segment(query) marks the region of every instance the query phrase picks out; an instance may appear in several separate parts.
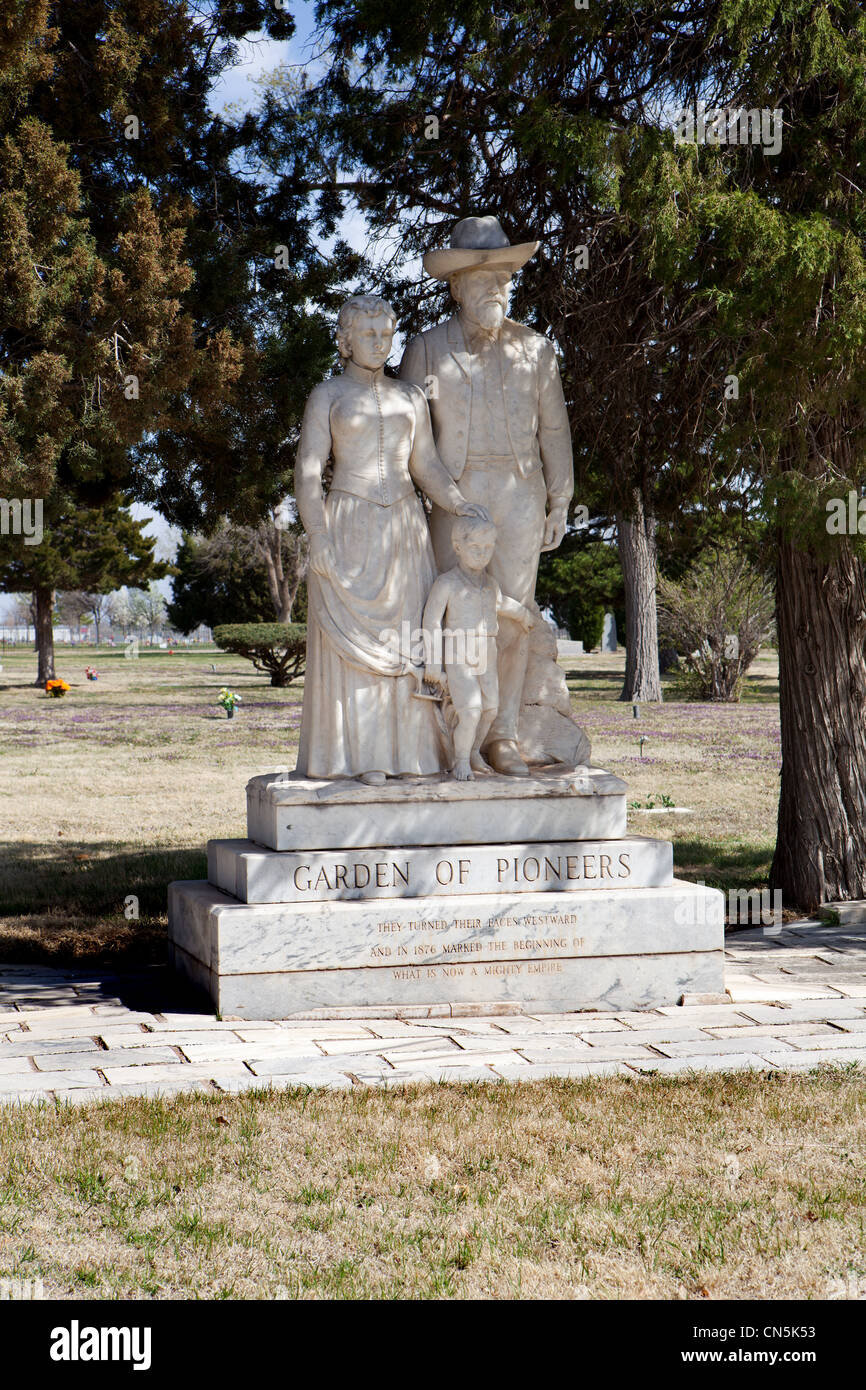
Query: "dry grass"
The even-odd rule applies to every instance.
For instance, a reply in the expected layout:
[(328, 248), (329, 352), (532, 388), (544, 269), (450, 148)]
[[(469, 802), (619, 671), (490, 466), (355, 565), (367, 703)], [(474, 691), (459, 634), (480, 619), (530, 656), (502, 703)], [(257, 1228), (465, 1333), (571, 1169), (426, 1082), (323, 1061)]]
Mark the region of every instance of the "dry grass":
[[(178, 654), (144, 652), (137, 661), (88, 649), (60, 651), (57, 669), (74, 687), (62, 701), (33, 688), (34, 654), (22, 649), (4, 654), (0, 682), (0, 846), (0, 953), (6, 960), (103, 965), (157, 962), (164, 957), (166, 885), (171, 879), (204, 877), (206, 839), (245, 835), (244, 784), (256, 773), (295, 765), (302, 683), (277, 691), (245, 662), (209, 650)], [(756, 664), (743, 704), (721, 707), (677, 702), (642, 709), (639, 720), (618, 699), (624, 659), (621, 654), (569, 660), (575, 715), (591, 734), (595, 761), (627, 779), (632, 801), (660, 792), (695, 810), (691, 816), (630, 814), (634, 830), (674, 840), (677, 872), (722, 888), (763, 885), (772, 851), (777, 799), (778, 737), (775, 659), (769, 653)], [(232, 722), (216, 704), (218, 689), (226, 683), (241, 693), (243, 702)], [(137, 897), (140, 919), (132, 925), (123, 914), (128, 896)], [(96, 664), (100, 681), (88, 684), (83, 669)]]
[(81, 1109), (20, 1109), (0, 1116), (0, 1275), (43, 1280), (47, 1297), (364, 1298), (828, 1298), (836, 1279), (849, 1286), (866, 1276), (863, 1084), (852, 1071), (826, 1069), (810, 1077), (783, 1074), (424, 1086), (395, 1090), (307, 1091), (106, 1103)]
[[(244, 783), (254, 774), (295, 763), (301, 687), (274, 690), (247, 664), (214, 651), (172, 655), (144, 652), (137, 661), (126, 661), (121, 653), (62, 650), (56, 668), (74, 687), (59, 701), (32, 687), (34, 660), (30, 652), (5, 653), (0, 678), (0, 766), (4, 793), (0, 811), (0, 952), (6, 960), (85, 964), (133, 964), (165, 958), (166, 884), (173, 879), (204, 877), (206, 839), (245, 835)], [(215, 699), (226, 683), (243, 695), (241, 710), (230, 722)], [(140, 919), (132, 924), (124, 914), (127, 896), (137, 897)], [(86, 665), (96, 665), (101, 678), (93, 684), (83, 676)]]
[[(826, 1297), (834, 1285), (866, 1277), (862, 1072), (827, 1068), (815, 1073), (414, 1086), (390, 1090), (296, 1091), (131, 1100), (74, 1108), (22, 1107), (0, 1112), (0, 1277), (43, 1280), (47, 1297), (660, 1298)], [(5, 653), (0, 681), (0, 754), (4, 792), (0, 815), (0, 955), (18, 961), (139, 963), (164, 956), (166, 882), (204, 874), (204, 840), (245, 834), (243, 784), (254, 773), (294, 764), (301, 689), (271, 690), (251, 668), (220, 654), (144, 655), (136, 662), (93, 651), (62, 654), (57, 667), (74, 689), (60, 702), (32, 689), (33, 654)], [(677, 872), (723, 886), (761, 885), (773, 845), (779, 729), (771, 657), (759, 663), (743, 704), (723, 708), (668, 702), (633, 719), (631, 707), (618, 703), (622, 655), (571, 661), (574, 710), (593, 738), (595, 761), (626, 777), (633, 801), (661, 792), (694, 809), (692, 817), (631, 815), (634, 829), (674, 839)], [(223, 683), (241, 691), (244, 703), (231, 723), (214, 702)], [(140, 921), (125, 920), (124, 898), (139, 898)], [(83, 680), (89, 662), (102, 672), (96, 685)]]

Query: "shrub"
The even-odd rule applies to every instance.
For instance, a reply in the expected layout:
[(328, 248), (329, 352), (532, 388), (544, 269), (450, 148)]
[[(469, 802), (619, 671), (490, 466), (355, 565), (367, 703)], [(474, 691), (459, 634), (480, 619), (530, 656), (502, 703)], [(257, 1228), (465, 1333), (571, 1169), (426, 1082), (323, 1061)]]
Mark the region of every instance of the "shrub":
[[(568, 534), (559, 550), (541, 556), (535, 600), (541, 609), (549, 608), (557, 625), (566, 630), (572, 639), (582, 641), (587, 652), (598, 646), (601, 641), (605, 611), (616, 611), (622, 600), (623, 586), (622, 573), (616, 548), (604, 542), (588, 539), (583, 532)], [(620, 633), (624, 630), (624, 617), (616, 619)]]
[(572, 625), (570, 630), (572, 638), (583, 642), (584, 651), (588, 653), (600, 645), (603, 633), (605, 610), (604, 606), (593, 606), (589, 604), (573, 614), (571, 619)]
[(759, 649), (772, 631), (774, 606), (772, 589), (766, 578), (733, 543), (726, 543), (710, 551), (693, 564), (680, 582), (660, 577), (658, 585), (659, 630), (665, 642), (673, 644), (682, 657), (684, 691), (697, 699), (725, 702), (738, 702), (744, 678)]
[(223, 650), (242, 656), (251, 661), (256, 669), (270, 674), (270, 685), (283, 688), (303, 672), (306, 648), (306, 627), (298, 624), (264, 623), (226, 624), (216, 627), (213, 632), (215, 643)]

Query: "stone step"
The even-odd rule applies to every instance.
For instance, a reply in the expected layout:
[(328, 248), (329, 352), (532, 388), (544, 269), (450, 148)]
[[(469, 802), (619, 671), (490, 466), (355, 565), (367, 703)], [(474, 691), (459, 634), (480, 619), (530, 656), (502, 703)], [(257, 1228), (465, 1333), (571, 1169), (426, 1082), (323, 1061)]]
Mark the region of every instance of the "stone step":
[(253, 778), (247, 785), (248, 838), (272, 850), (344, 850), (348, 848), (494, 844), (620, 838), (627, 833), (626, 783), (597, 767), (571, 770), (552, 768), (523, 779), (484, 774), (467, 783), (448, 778), (390, 778), (384, 786), (369, 786), (352, 779), (320, 781), (281, 774), (267, 774)]
[(866, 899), (852, 900), (821, 904), (820, 911), (823, 921), (844, 926), (866, 924)]
[(456, 896), (477, 894), (589, 891), (603, 887), (629, 888), (669, 886), (673, 881), (673, 852), (671, 843), (637, 835), (621, 838), (515, 844), (451, 845), (305, 851), (269, 850), (248, 839), (213, 840), (208, 843), (208, 879), (211, 884), (243, 903), (253, 904)]
[(174, 883), (169, 890), (169, 939), (172, 962), (194, 982), (207, 990), (222, 1015), (262, 1019), (285, 1018), (313, 1009), (382, 1004), (390, 1006), (493, 1001), (521, 1003), (539, 1011), (652, 1009), (677, 1003), (683, 995), (723, 992), (723, 896), (719, 891), (675, 880), (668, 887), (599, 889), (552, 894), (507, 893), (372, 901), (256, 905), (240, 903), (206, 882)]

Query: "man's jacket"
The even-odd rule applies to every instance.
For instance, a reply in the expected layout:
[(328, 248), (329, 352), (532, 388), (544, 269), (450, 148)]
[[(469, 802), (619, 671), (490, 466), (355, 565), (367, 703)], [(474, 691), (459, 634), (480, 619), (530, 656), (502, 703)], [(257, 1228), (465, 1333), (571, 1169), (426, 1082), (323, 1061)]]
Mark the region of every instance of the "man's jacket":
[[(528, 327), (506, 318), (500, 334), (507, 433), (517, 466), (525, 477), (543, 467), (549, 502), (568, 502), (573, 494), (573, 467), (570, 431), (558, 366), (552, 342)], [(470, 360), (459, 318), (455, 316), (413, 338), (406, 347), (400, 370), (401, 377), (422, 387), (427, 395), (438, 452), (455, 481), (460, 479), (466, 464), (472, 397)]]

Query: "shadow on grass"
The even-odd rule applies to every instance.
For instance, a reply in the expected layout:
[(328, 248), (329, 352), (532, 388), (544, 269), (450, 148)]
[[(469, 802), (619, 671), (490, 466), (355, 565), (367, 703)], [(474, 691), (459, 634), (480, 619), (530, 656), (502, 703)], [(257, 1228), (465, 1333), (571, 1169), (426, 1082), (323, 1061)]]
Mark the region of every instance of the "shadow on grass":
[(674, 870), (676, 877), (693, 882), (702, 881), (709, 887), (721, 889), (726, 892), (730, 889), (762, 889), (766, 887), (774, 848), (774, 844), (730, 846), (724, 843), (697, 839), (674, 841)]
[(54, 846), (35, 845), (31, 842), (14, 842), (0, 848), (0, 914), (9, 915), (51, 912), (61, 909), (81, 915), (124, 914), (125, 900), (130, 896), (137, 897), (139, 914), (157, 915), (166, 913), (166, 887), (171, 880), (206, 877), (206, 852), (195, 849), (142, 850), (115, 846), (107, 851), (104, 842), (64, 841)]
[[(56, 846), (35, 846), (31, 843), (11, 843), (0, 848), (0, 962), (25, 964), (39, 962), (56, 966), (112, 966), (129, 968), (166, 962), (167, 886), (172, 880), (206, 878), (206, 854), (200, 850), (125, 850), (121, 847), (107, 853), (103, 842), (66, 841)], [(125, 915), (137, 909), (138, 917)]]
[[(64, 967), (132, 970), (165, 964), (167, 940), (167, 886), (173, 880), (206, 878), (206, 855), (202, 851), (177, 849), (145, 851), (119, 848), (106, 854), (104, 844), (80, 841), (47, 847), (15, 842), (0, 849), (0, 962)], [(721, 890), (766, 888), (774, 845), (733, 845), (708, 840), (688, 839), (674, 842), (675, 876)], [(127, 898), (137, 898), (138, 918), (127, 918)]]

